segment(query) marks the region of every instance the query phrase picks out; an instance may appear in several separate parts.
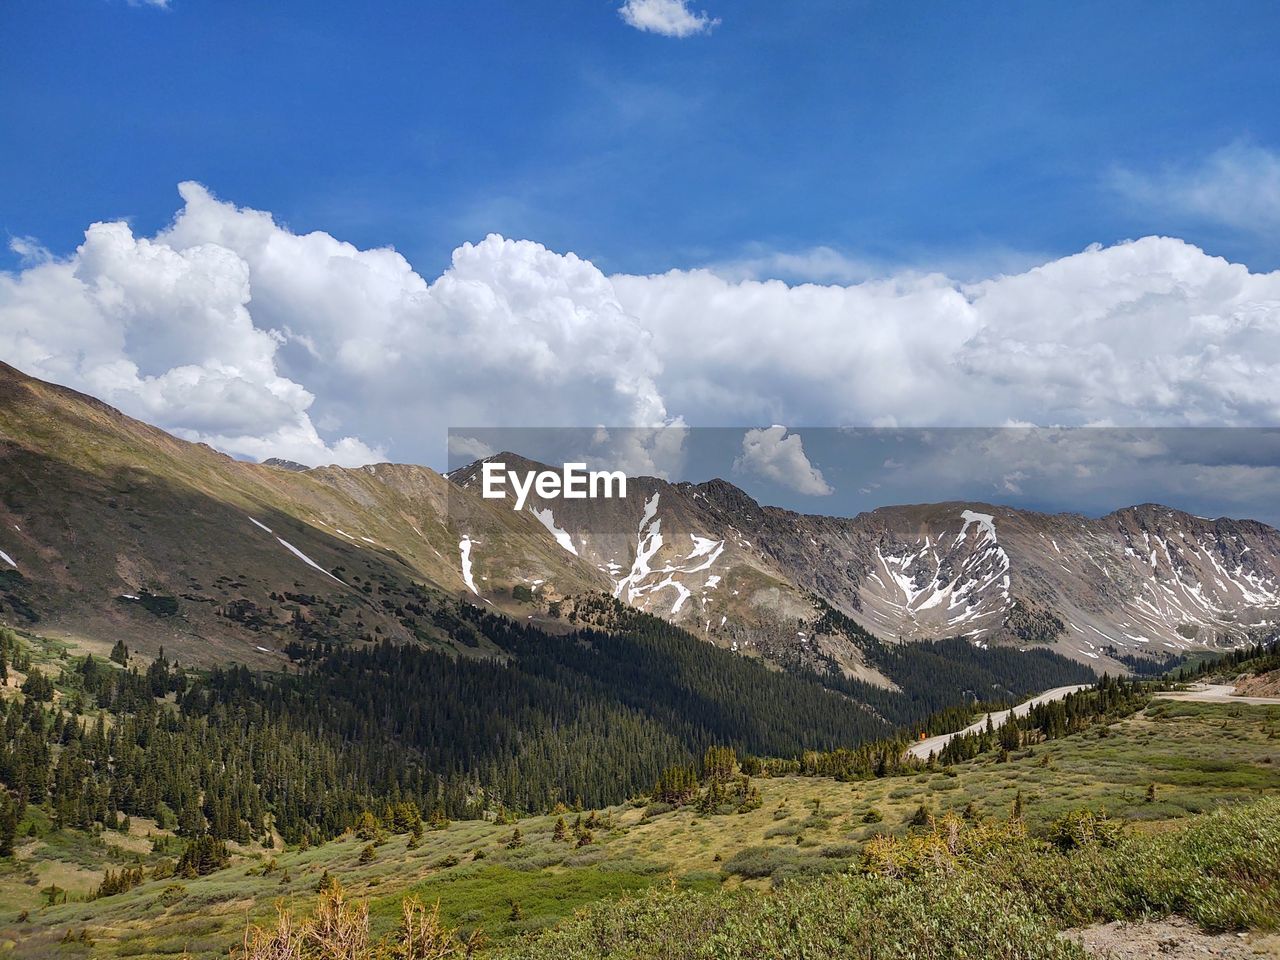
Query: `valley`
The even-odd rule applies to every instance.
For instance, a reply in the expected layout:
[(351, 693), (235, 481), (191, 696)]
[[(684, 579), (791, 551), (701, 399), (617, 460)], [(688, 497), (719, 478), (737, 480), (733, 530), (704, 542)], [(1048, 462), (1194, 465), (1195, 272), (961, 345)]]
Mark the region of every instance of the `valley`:
[(1280, 110), (1280, 5), (1236, 4), (801, 3), (652, 0), (540, 3), (219, 3), (206, 0), (11, 0), (0, 7), (3, 130), (0, 265), (0, 960), (1280, 960)]

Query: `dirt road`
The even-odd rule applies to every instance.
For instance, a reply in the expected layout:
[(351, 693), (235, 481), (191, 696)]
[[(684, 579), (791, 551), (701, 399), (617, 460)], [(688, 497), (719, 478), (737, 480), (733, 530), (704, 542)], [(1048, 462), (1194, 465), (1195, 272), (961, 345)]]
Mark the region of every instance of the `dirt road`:
[(1280, 935), (1258, 933), (1233, 933), (1207, 934), (1183, 918), (1172, 918), (1133, 923), (1116, 922), (1088, 928), (1065, 931), (1061, 936), (1082, 945), (1092, 956), (1109, 960), (1206, 960), (1211, 957), (1226, 960), (1258, 960), (1262, 958), (1280, 958)]
[(1233, 703), (1263, 705), (1280, 705), (1280, 697), (1268, 697), (1238, 696), (1234, 695), (1235, 686), (1230, 684), (1202, 684), (1194, 684), (1189, 690), (1162, 692), (1154, 695), (1158, 698), (1196, 702), (1217, 703)]
[[(1062, 698), (1069, 694), (1093, 686), (1088, 684), (1059, 687), (1049, 690), (1009, 710), (995, 712), (990, 715), (993, 725), (998, 728), (1011, 714), (1020, 717), (1025, 716), (1033, 706)], [(920, 759), (927, 759), (931, 753), (939, 753), (946, 744), (953, 738), (964, 734), (981, 732), (985, 728), (987, 720), (985, 714), (981, 719), (959, 731), (927, 738), (912, 745), (907, 751), (908, 755)]]

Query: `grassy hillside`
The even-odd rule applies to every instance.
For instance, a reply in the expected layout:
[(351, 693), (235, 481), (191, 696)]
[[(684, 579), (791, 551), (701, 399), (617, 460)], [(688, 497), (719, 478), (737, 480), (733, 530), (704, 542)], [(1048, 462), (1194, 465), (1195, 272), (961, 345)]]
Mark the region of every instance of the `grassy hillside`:
[[(83, 932), (96, 956), (219, 956), (241, 938), (246, 920), (268, 921), (279, 897), (308, 912), (326, 875), (340, 879), (349, 897), (368, 902), (375, 933), (393, 931), (406, 894), (438, 904), (445, 923), (465, 930), (482, 929), (492, 946), (530, 956), (586, 955), (586, 927), (573, 926), (548, 944), (519, 946), (523, 937), (567, 918), (584, 905), (652, 890), (664, 892), (590, 922), (613, 929), (634, 914), (634, 944), (614, 943), (618, 956), (646, 956), (662, 916), (682, 930), (725, 912), (723, 896), (759, 895), (796, 880), (783, 899), (748, 900), (744, 930), (802, 906), (836, 912), (889, 894), (832, 875), (861, 872), (869, 842), (880, 836), (907, 836), (922, 804), (933, 817), (962, 813), (1003, 823), (1019, 803), (1028, 834), (1041, 835), (1070, 810), (1104, 809), (1142, 844), (1196, 825), (1197, 815), (1280, 792), (1280, 707), (1154, 702), (1136, 715), (1014, 752), (1006, 763), (994, 752), (949, 768), (851, 783), (816, 777), (755, 778), (761, 805), (746, 812), (712, 815), (653, 803), (581, 812), (582, 822), (594, 819), (590, 842), (579, 845), (573, 835), (574, 811), (564, 813), (569, 840), (555, 840), (557, 813), (513, 822), (461, 821), (426, 830), (417, 846), (404, 834), (351, 835), (309, 849), (237, 847), (229, 867), (201, 877), (152, 879), (155, 867), (182, 847), (170, 832), (135, 819), (127, 834), (106, 829), (93, 837), (35, 821), (37, 837), (20, 840), (17, 859), (0, 867), (0, 900), (7, 912), (0, 937), (13, 943), (14, 956), (82, 956), (91, 948), (78, 940)], [(108, 865), (116, 869), (140, 862), (149, 878), (126, 893), (87, 900)], [(1252, 822), (1275, 823), (1274, 803), (1245, 815)], [(980, 907), (998, 879), (985, 878), (973, 889)], [(66, 902), (46, 906), (51, 883), (67, 891)], [(1050, 920), (1018, 916), (1009, 922), (1042, 926)]]
[(426, 613), (468, 592), (462, 576), (458, 541), (464, 531), (481, 544), (472, 557), (475, 576), (499, 605), (511, 600), (511, 586), (540, 577), (563, 594), (607, 588), (608, 578), (560, 548), (535, 519), (461, 490), (425, 466), (378, 464), (355, 469), (327, 467), (302, 472), (243, 462), (132, 419), (95, 398), (31, 378), (0, 362), (0, 546), (16, 563), (0, 563), (0, 616), (104, 654), (118, 638), (152, 655), (162, 646), (186, 663), (215, 664), (234, 660), (279, 667), (279, 648), (291, 640), (389, 638), (451, 647), (451, 635)]

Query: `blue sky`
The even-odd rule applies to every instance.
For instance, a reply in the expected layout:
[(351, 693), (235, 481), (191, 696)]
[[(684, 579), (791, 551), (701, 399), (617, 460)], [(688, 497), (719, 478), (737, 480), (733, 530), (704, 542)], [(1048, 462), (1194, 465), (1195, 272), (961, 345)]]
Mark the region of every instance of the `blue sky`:
[(632, 29), (609, 0), (375, 4), (170, 0), (167, 8), (112, 0), (10, 0), (0, 11), (0, 120), (10, 147), (0, 152), (0, 228), (66, 254), (93, 220), (125, 218), (150, 233), (173, 217), (176, 183), (195, 179), (237, 204), (268, 210), (296, 231), (322, 229), (362, 247), (392, 244), (422, 271), (439, 271), (456, 245), (496, 232), (584, 255), (606, 272), (650, 272), (824, 246), (875, 266), (942, 264), (974, 275), (1149, 233), (1172, 234), (1258, 270), (1280, 265), (1274, 233), (1243, 230), (1192, 210), (1137, 199), (1122, 178), (1176, 176), (1235, 144), (1267, 151), (1280, 147), (1279, 9), (1271, 2), (1206, 3), (935, 3), (715, 0), (690, 5), (720, 20), (710, 31), (679, 39)]
[[(859, 0), (574, 0), (356, 4), (190, 0), (10, 0), (0, 6), (0, 231), (0, 357), (34, 375), (81, 389), (180, 436), (244, 457), (353, 465), (388, 459), (445, 466), (448, 427), (735, 427), (745, 464), (813, 509), (856, 495), (862, 480), (841, 474), (806, 431), (822, 427), (1280, 427), (1280, 9), (1274, 2), (876, 3)], [(1280, 470), (1238, 454), (1241, 488), (1276, 489)], [(669, 452), (657, 446), (623, 453), (657, 465)]]

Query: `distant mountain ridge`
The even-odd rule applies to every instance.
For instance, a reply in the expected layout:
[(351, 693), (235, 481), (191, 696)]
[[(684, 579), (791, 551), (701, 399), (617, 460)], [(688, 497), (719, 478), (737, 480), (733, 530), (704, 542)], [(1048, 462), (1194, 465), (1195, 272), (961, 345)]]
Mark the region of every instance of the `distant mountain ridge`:
[(1280, 622), (1280, 532), (1254, 521), (1205, 520), (1150, 504), (1095, 519), (960, 502), (883, 508), (851, 518), (811, 516), (761, 505), (726, 480), (691, 485), (633, 476), (626, 500), (531, 500), (522, 512), (475, 490), (479, 462), (445, 476), (425, 467), (393, 464), (309, 469), (289, 462), (245, 463), (148, 426), (91, 397), (32, 378), (0, 363), (0, 619), (106, 647), (116, 640), (198, 661), (277, 662), (285, 642), (326, 638), (423, 642), (474, 655), (501, 655), (457, 617), (458, 602), (482, 606), (556, 630), (609, 616), (591, 597), (607, 596), (677, 623), (704, 640), (791, 668), (829, 670), (891, 689), (866, 631), (887, 642), (956, 637), (978, 647), (1046, 648), (1100, 669), (1119, 669), (1118, 660), (1239, 642)]
[[(883, 507), (851, 518), (805, 515), (760, 504), (724, 479), (694, 485), (634, 477), (628, 502), (544, 501), (535, 496), (527, 506), (611, 581), (614, 596), (727, 646), (756, 648), (777, 660), (788, 643), (814, 661), (832, 657), (852, 674), (866, 667), (855, 646), (838, 636), (815, 636), (805, 625), (816, 621), (814, 598), (833, 607), (882, 639), (909, 641), (961, 635), (976, 644), (1043, 645), (1099, 667), (1114, 665), (1113, 657), (1161, 656), (1203, 646), (1234, 646), (1280, 625), (1280, 532), (1257, 521), (1224, 519), (1208, 520), (1152, 503), (1128, 507), (1096, 519), (1076, 514), (1044, 514), (984, 503), (958, 502)], [(480, 462), (449, 474), (463, 488), (475, 485)]]

